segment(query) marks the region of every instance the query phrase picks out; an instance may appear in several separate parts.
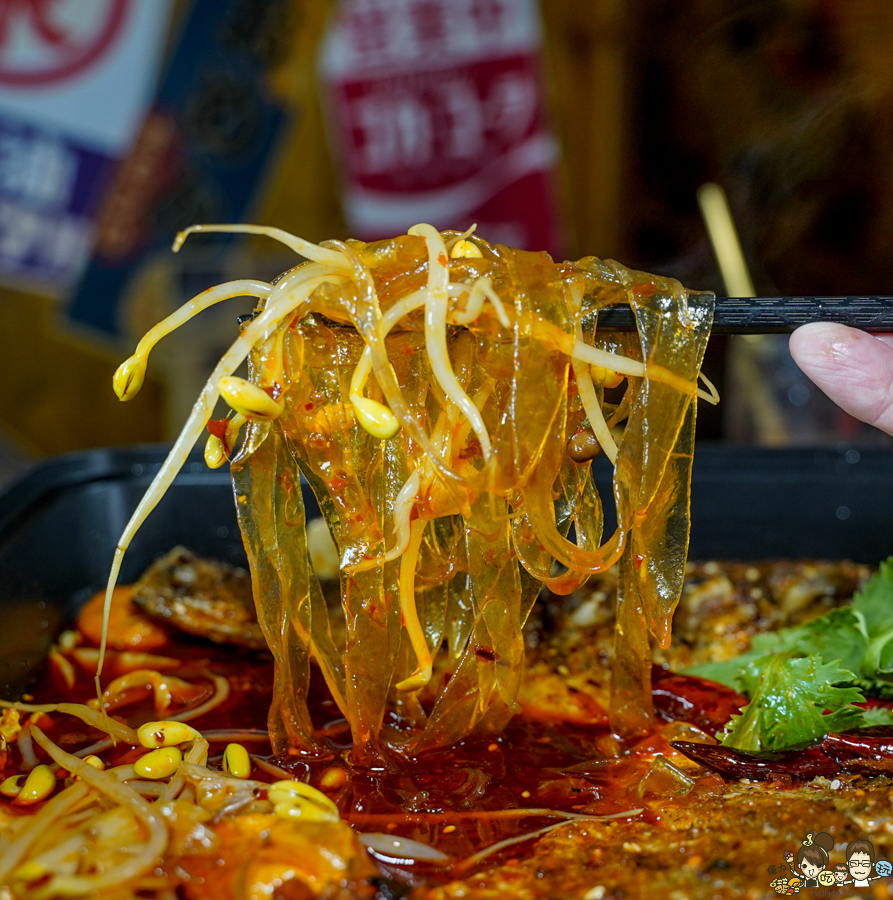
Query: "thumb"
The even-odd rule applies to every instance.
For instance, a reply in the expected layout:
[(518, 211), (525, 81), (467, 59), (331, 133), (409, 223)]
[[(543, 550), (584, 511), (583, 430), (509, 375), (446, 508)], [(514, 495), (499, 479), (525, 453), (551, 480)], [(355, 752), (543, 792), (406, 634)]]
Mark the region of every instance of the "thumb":
[(877, 337), (842, 325), (827, 323), (810, 323), (796, 330), (790, 337), (790, 351), (795, 362), (816, 385), (844, 410), (858, 419), (893, 434), (893, 348), (890, 337)]

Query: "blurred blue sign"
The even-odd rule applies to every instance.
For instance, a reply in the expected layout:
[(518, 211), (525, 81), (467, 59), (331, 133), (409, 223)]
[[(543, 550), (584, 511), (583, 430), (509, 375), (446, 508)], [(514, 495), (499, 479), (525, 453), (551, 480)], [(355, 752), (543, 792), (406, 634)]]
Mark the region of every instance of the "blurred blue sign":
[[(270, 94), (264, 78), (272, 46), (288, 32), (276, 16), (286, 23), (291, 0), (194, 0), (154, 102), (130, 155), (117, 166), (100, 210), (92, 258), (67, 313), (72, 321), (110, 335), (121, 334), (121, 298), (147, 262), (161, 251), (167, 254), (176, 231), (194, 223), (243, 221), (285, 119), (283, 105)], [(221, 253), (227, 252), (227, 242), (217, 235), (209, 246)], [(187, 243), (184, 253), (204, 245), (201, 237)]]

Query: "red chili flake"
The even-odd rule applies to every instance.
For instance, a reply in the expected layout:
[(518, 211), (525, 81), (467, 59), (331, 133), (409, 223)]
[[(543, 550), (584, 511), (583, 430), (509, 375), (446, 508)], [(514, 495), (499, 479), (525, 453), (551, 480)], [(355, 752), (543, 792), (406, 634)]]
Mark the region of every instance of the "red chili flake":
[(634, 564), (637, 571), (641, 568), (642, 563), (644, 560), (644, 556), (640, 555), (636, 555), (634, 558)]
[(340, 475), (336, 474), (331, 480), (329, 484), (332, 489), (338, 492), (342, 491), (345, 487), (346, 483), (345, 479)]
[(412, 355), (413, 351), (414, 352), (412, 347), (406, 347), (404, 350), (404, 355), (407, 356)]
[(362, 514), (358, 514), (355, 519), (356, 523), (361, 523), (365, 520)]
[(217, 420), (210, 419), (207, 424), (207, 429), (210, 434), (218, 438), (224, 446), (224, 453), (228, 456), (230, 452), (226, 439), (226, 435), (229, 422), (228, 417)]
[(438, 257), (438, 262), (445, 267), (448, 263), (448, 259), (446, 255), (442, 251)]
[(475, 457), (480, 457), (483, 455), (480, 443), (478, 439), (472, 438), (458, 454), (458, 458), (461, 460), (466, 460)]
[(305, 410), (309, 411), (313, 409), (315, 405), (311, 402), (309, 402), (304, 405)]
[(495, 662), (497, 658), (495, 651), (489, 647), (481, 645), (476, 645), (474, 649), (475, 655), (484, 660), (491, 662)]

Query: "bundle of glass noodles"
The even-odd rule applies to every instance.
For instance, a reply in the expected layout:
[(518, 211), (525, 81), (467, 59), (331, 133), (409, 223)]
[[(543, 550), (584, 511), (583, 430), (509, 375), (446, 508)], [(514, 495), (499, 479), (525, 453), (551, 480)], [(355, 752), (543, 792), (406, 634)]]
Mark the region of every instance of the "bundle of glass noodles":
[[(245, 295), (259, 297), (258, 309), (212, 373), (170, 455), (121, 537), (109, 584), (114, 585), (124, 550), (208, 426), (207, 461), (218, 466), (231, 456), (239, 520), (248, 554), (260, 623), (275, 659), (275, 698), (269, 721), (274, 750), (315, 754), (324, 748), (311, 723), (306, 699), (312, 658), (351, 728), (355, 760), (374, 763), (392, 750), (411, 755), (453, 744), (474, 732), (500, 732), (514, 713), (523, 664), (522, 627), (542, 584), (560, 595), (575, 590), (591, 575), (619, 563), (620, 593), (612, 687), (612, 725), (623, 734), (646, 730), (651, 716), (649, 635), (665, 647), (681, 586), (689, 532), (689, 492), (697, 396), (717, 398), (698, 389), (699, 370), (712, 321), (711, 296), (688, 294), (678, 283), (593, 258), (558, 265), (547, 255), (491, 245), (477, 237), (416, 225), (406, 235), (373, 244), (331, 241), (316, 246), (271, 227), (195, 226), (177, 237), (175, 250), (192, 231), (235, 231), (268, 234), (308, 259), (272, 284), (239, 280), (210, 289), (151, 330), (114, 378), (119, 398), (131, 398), (142, 381), (150, 348), (159, 338), (214, 302)], [(340, 554), (341, 611), (328, 609), (309, 563), (300, 475), (314, 491)], [(603, 514), (587, 455), (567, 451), (582, 433), (613, 462), (618, 529), (603, 542)], [(613, 303), (633, 306), (639, 334), (598, 333), (597, 310)], [(220, 395), (234, 409), (230, 419), (208, 423)], [(605, 403), (605, 386), (627, 380), (620, 403)], [(250, 380), (232, 375), (248, 357)], [(610, 429), (626, 421), (619, 445)]]

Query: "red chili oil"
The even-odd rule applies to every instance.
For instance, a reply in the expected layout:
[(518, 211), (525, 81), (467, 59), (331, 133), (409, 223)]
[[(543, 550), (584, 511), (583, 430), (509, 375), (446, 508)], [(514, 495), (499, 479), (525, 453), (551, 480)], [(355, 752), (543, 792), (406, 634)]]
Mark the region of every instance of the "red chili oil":
[[(313, 759), (298, 753), (276, 760), (266, 740), (244, 741), (249, 752), (324, 790), (336, 802), (344, 819), (361, 832), (383, 832), (412, 839), (434, 847), (449, 856), (453, 864), (440, 866), (425, 865), (425, 880), (445, 880), (462, 871), (462, 861), (483, 848), (563, 821), (543, 810), (586, 815), (612, 815), (643, 806), (636, 788), (657, 752), (675, 758), (659, 724), (653, 734), (623, 746), (611, 733), (605, 716), (597, 714), (586, 724), (515, 717), (502, 734), (469, 738), (448, 749), (410, 760), (392, 753), (382, 768), (360, 767), (351, 760), (349, 728), (329, 694), (321, 675), (314, 669), (310, 689), (312, 718), (330, 753)], [(181, 660), (175, 677), (209, 687), (192, 705), (204, 702), (213, 690), (208, 673), (226, 676), (232, 689), (223, 704), (189, 723), (203, 732), (230, 729), (263, 733), (272, 696), (273, 665), (269, 654), (215, 646), (174, 634), (169, 645), (154, 652)], [(93, 697), (93, 677), (81, 671), (71, 689), (49, 667), (34, 691), (34, 702), (87, 701)], [(102, 737), (76, 718), (56, 714), (42, 717), (41, 725), (59, 745), (71, 753)], [(115, 709), (132, 727), (161, 717), (149, 692)], [(120, 744), (102, 755), (109, 765), (132, 763), (145, 750)], [(225, 744), (240, 737), (212, 741), (209, 765), (219, 766)], [(336, 790), (322, 786), (323, 774), (337, 767), (345, 776)], [(511, 857), (520, 851), (516, 843), (488, 860)], [(251, 777), (263, 781), (275, 780), (275, 776), (255, 768)], [(397, 729), (403, 724), (395, 718), (384, 726)], [(110, 654), (107, 672), (114, 674), (114, 654)], [(704, 707), (697, 699), (684, 707)], [(170, 715), (183, 707), (171, 707)]]

